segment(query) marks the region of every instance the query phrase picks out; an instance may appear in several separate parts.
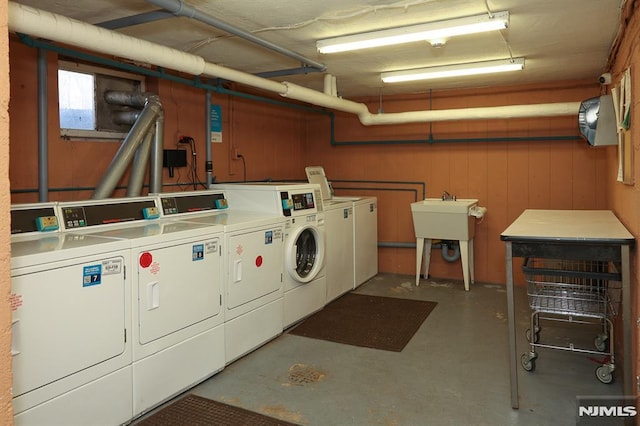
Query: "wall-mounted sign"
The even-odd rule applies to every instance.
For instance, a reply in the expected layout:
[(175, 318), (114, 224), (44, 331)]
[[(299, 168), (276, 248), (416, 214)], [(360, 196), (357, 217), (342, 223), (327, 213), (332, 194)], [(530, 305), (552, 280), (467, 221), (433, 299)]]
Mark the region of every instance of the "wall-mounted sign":
[(209, 116), (210, 124), (210, 143), (222, 143), (222, 111), (220, 105), (211, 105)]

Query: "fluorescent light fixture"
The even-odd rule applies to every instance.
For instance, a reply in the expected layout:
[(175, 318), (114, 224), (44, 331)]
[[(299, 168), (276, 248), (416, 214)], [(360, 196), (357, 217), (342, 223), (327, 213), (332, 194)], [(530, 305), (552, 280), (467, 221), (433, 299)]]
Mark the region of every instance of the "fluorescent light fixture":
[(508, 27), (509, 21), (509, 11), (495, 12), (491, 16), (484, 14), (449, 20), (400, 27), (321, 40), (316, 42), (317, 48), (320, 53), (332, 53), (412, 42), (419, 41), (444, 40), (454, 36), (470, 34), (504, 29)]
[(381, 78), (384, 83), (393, 83), (420, 80), (445, 78), (483, 74), (504, 72), (520, 70), (524, 69), (525, 57), (510, 59), (498, 60), (433, 67), (396, 71), (381, 73)]

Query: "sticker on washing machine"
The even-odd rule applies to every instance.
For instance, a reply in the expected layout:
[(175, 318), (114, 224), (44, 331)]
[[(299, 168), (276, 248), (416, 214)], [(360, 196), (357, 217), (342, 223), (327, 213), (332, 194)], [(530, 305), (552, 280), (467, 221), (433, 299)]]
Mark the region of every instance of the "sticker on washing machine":
[(21, 294), (12, 293), (10, 296), (10, 305), (11, 311), (15, 311), (19, 309), (23, 304), (23, 298)]
[(277, 241), (282, 239), (282, 230), (280, 229), (275, 229), (273, 232), (273, 239)]
[(265, 234), (265, 244), (272, 244), (274, 236), (273, 235), (273, 231), (266, 231)]
[(203, 260), (204, 258), (204, 244), (197, 244), (192, 246), (192, 261), (196, 261)]
[(102, 261), (103, 275), (107, 275), (120, 274), (122, 271), (122, 259), (111, 259)]
[(102, 264), (97, 265), (83, 266), (83, 287), (87, 287), (101, 284), (102, 270)]
[(205, 252), (206, 254), (215, 253), (218, 251), (218, 241), (216, 240), (212, 241), (209, 241), (205, 243)]

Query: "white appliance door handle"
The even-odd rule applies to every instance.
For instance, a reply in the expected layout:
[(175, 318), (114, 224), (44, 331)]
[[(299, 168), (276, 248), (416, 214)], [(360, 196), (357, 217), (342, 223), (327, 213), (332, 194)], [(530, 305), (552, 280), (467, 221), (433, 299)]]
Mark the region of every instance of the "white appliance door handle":
[(160, 290), (159, 283), (158, 281), (152, 282), (147, 285), (147, 310), (151, 310), (155, 309), (159, 307), (160, 297)]
[(14, 356), (18, 355), (22, 352), (17, 348), (19, 347), (20, 335), (19, 331), (20, 329), (19, 325), (21, 320), (17, 319), (12, 321), (12, 332), (11, 351), (11, 355)]
[(236, 260), (234, 263), (234, 282), (238, 282), (242, 280), (242, 260)]

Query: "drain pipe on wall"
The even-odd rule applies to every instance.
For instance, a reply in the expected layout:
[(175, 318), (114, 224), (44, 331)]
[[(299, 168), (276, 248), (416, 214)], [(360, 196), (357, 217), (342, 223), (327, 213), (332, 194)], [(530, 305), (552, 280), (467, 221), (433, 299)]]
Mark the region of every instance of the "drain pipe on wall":
[(287, 82), (281, 83), (207, 62), (202, 57), (125, 35), (66, 17), (9, 1), (8, 6), (9, 30), (64, 43), (109, 55), (113, 55), (186, 73), (196, 76), (203, 75), (230, 80), (259, 89), (277, 93), (285, 97), (357, 115), (361, 123), (365, 126), (438, 121), (540, 117), (571, 115), (577, 116), (581, 102), (572, 102), (530, 105), (520, 105), (442, 110), (413, 111), (401, 113), (370, 113), (366, 104), (351, 101), (300, 86)]
[(211, 124), (211, 93), (208, 89), (205, 92), (205, 139), (204, 137), (206, 152), (205, 168), (206, 174), (206, 185), (209, 189), (213, 181), (213, 164), (212, 157), (211, 134), (212, 127)]
[(42, 49), (37, 49), (37, 74), (38, 112), (38, 175), (39, 201), (44, 202), (48, 201), (48, 123), (48, 107), (47, 60), (47, 52)]

